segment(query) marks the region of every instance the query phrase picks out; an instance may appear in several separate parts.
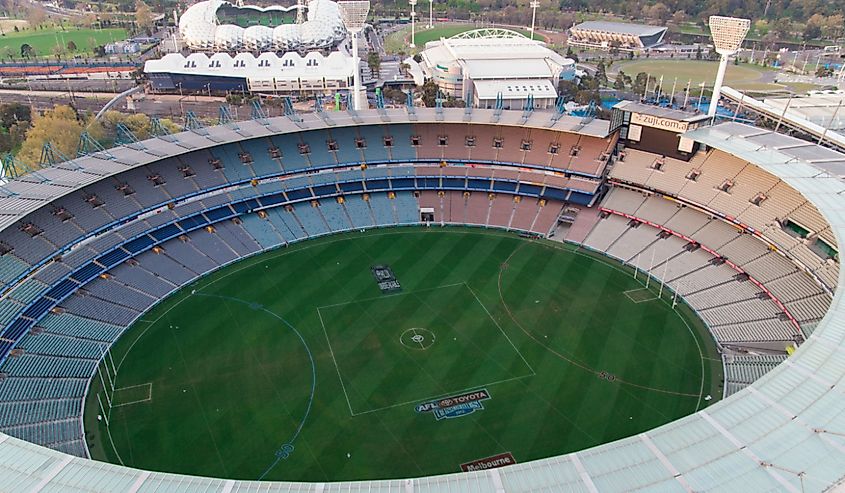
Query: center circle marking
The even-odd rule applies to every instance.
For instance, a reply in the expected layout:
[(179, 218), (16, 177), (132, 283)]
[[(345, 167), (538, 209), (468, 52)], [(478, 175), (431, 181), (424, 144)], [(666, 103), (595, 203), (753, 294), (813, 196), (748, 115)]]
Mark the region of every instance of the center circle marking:
[(425, 350), (429, 348), (434, 344), (436, 337), (434, 333), (429, 329), (417, 327), (412, 327), (402, 332), (399, 339), (400, 343), (407, 348), (417, 350)]

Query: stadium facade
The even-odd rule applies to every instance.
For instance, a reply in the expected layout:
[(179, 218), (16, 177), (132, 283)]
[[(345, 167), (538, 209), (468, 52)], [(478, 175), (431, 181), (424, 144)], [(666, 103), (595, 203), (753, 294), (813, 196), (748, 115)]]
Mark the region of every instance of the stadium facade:
[(638, 52), (654, 48), (661, 45), (667, 32), (667, 27), (654, 26), (639, 24), (602, 21), (587, 21), (574, 26), (570, 30), (568, 44), (572, 46), (593, 49), (609, 50), (615, 48), (621, 51), (627, 51)]
[[(383, 110), (256, 120), (188, 131), (86, 155), (7, 182), (0, 198), (0, 278), (4, 285), (0, 339), (0, 474), (9, 490), (206, 491), (558, 491), (696, 490), (821, 491), (840, 484), (845, 473), (845, 392), (845, 318), (837, 247), (845, 238), (845, 184), (837, 170), (845, 164), (845, 155), (797, 139), (736, 123), (682, 128), (676, 115), (655, 116), (631, 107), (625, 138), (603, 121), (536, 113), (451, 109)], [(481, 471), (411, 479), (318, 484), (236, 481), (143, 471), (89, 460), (79, 414), (87, 385), (108, 346), (156, 301), (205, 273), (266, 250), (336, 232), (381, 226), (422, 224), (421, 209), (428, 209), (427, 224), (463, 224), (550, 235), (640, 268), (677, 292), (703, 318), (724, 354), (726, 399), (680, 420), (619, 441), (567, 455)], [(676, 158), (648, 148), (627, 148), (633, 121), (694, 141), (693, 151)], [(659, 242), (662, 257), (647, 267), (637, 262), (638, 252)], [(784, 348), (801, 345), (787, 360)]]
[(335, 50), (327, 55), (314, 51), (303, 56), (295, 52), (287, 52), (280, 56), (274, 53), (263, 53), (258, 56), (248, 53), (242, 53), (232, 56), (227, 53), (216, 53), (210, 56), (203, 53), (193, 53), (187, 56), (179, 54), (169, 54), (160, 59), (145, 61), (144, 71), (154, 91), (171, 91), (175, 90), (251, 92), (262, 93), (331, 94), (350, 86), (354, 73), (353, 58)]
[(470, 100), (476, 108), (494, 108), (499, 99), (505, 109), (519, 109), (524, 107), (529, 97), (534, 101), (534, 108), (548, 108), (554, 106), (557, 95), (557, 85), (562, 80), (572, 80), (575, 76), (575, 62), (547, 48), (542, 42), (529, 39), (519, 33), (504, 29), (482, 29), (461, 33), (450, 38), (428, 42), (421, 54), (422, 59), (420, 66), (426, 78), (433, 80), (444, 94), (464, 100)]
[[(305, 51), (330, 48), (345, 40), (346, 32), (338, 5), (330, 0), (312, 0), (306, 3), (306, 19), (298, 18), (303, 22), (296, 22), (298, 5), (284, 7), (276, 5), (268, 7), (246, 6), (237, 6), (222, 0), (204, 0), (190, 6), (179, 19), (179, 33), (189, 49), (199, 51), (223, 51), (227, 52), (242, 51), (260, 52), (271, 51)], [(270, 18), (269, 26), (260, 24)]]

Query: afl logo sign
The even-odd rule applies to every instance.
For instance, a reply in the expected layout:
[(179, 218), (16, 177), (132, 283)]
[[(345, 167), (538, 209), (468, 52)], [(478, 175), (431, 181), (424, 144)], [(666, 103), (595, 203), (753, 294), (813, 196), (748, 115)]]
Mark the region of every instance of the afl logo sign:
[(474, 391), (430, 401), (420, 404), (415, 407), (416, 412), (421, 413), (431, 413), (435, 415), (436, 420), (456, 418), (470, 414), (478, 410), (484, 410), (483, 401), (492, 398), (486, 389), (484, 389)]

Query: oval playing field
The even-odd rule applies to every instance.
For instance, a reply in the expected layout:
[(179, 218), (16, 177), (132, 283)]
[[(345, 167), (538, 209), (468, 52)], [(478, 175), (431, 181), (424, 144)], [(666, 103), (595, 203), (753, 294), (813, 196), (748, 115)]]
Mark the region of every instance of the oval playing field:
[[(229, 266), (175, 293), (145, 315), (118, 341), (107, 364), (116, 377), (95, 378), (87, 396), (85, 422), (92, 457), (140, 468), (230, 478), (317, 481), (409, 477), (462, 471), (474, 461), (503, 454), (506, 459), (522, 462), (582, 449), (641, 432), (703, 408), (718, 399), (721, 366), (712, 340), (701, 322), (680, 301), (674, 310), (668, 289), (659, 300), (659, 282), (644, 288), (645, 278), (611, 260), (559, 243), (524, 239), (510, 233), (465, 229), (400, 228), (330, 236), (272, 251)], [(373, 267), (387, 266), (402, 289), (380, 290)]]

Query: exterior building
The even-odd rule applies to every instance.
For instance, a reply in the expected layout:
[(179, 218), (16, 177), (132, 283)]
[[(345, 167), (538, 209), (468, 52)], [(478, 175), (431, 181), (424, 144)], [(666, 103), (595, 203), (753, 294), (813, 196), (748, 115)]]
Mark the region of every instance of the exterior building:
[(181, 16), (179, 22), (179, 32), (188, 48), (198, 51), (235, 51), (244, 50), (256, 52), (324, 49), (333, 47), (345, 39), (346, 33), (338, 5), (330, 0), (312, 0), (301, 7), (308, 12), (304, 15), (298, 14), (299, 5), (285, 7), (276, 5), (264, 8), (255, 6), (237, 6), (223, 0), (203, 0), (189, 7)]
[(104, 50), (106, 54), (114, 55), (115, 54), (132, 54), (140, 52), (141, 48), (140, 43), (133, 41), (120, 41), (111, 43), (105, 45)]
[(589, 21), (576, 25), (570, 29), (569, 46), (608, 50), (615, 48), (621, 51), (631, 51), (638, 52), (659, 46), (663, 43), (667, 28), (663, 27), (638, 24), (600, 21)]
[(353, 74), (353, 58), (336, 51), (325, 56), (318, 52), (311, 52), (303, 56), (291, 51), (281, 56), (272, 53), (263, 53), (257, 57), (250, 53), (240, 53), (234, 56), (224, 53), (217, 53), (210, 56), (203, 53), (195, 53), (185, 56), (178, 54), (169, 54), (158, 60), (150, 60), (145, 63), (144, 71), (151, 83), (153, 90), (164, 91), (178, 90), (256, 92), (294, 94), (331, 94), (350, 85)]
[(516, 32), (503, 29), (480, 29), (459, 34), (451, 38), (428, 42), (423, 52), (420, 67), (426, 79), (432, 79), (445, 95), (466, 100), (471, 99), (474, 106), (482, 108), (493, 108), (499, 100), (505, 109), (518, 109), (523, 107), (530, 96), (535, 108), (547, 108), (553, 106), (557, 97), (557, 86), (560, 80), (569, 80), (575, 77), (575, 62), (547, 48), (544, 43), (532, 40)]

